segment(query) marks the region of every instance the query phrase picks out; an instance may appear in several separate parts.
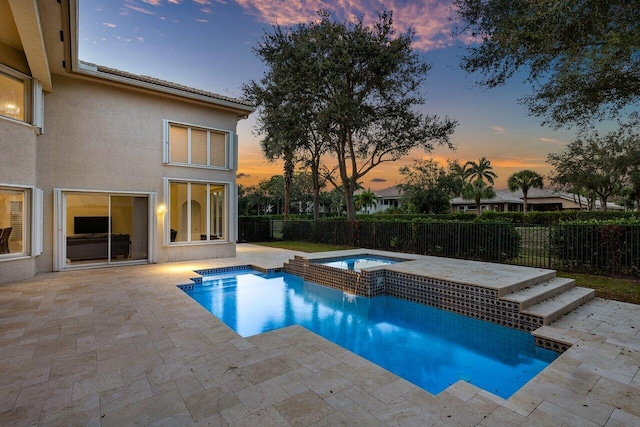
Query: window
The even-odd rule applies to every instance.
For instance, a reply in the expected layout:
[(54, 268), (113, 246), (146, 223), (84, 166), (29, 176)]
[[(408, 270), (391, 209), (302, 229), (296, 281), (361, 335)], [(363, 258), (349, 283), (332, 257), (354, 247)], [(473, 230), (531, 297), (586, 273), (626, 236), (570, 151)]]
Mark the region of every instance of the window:
[(0, 260), (19, 256), (30, 255), (35, 256), (41, 254), (42, 250), (42, 191), (36, 188), (24, 187), (14, 187), (0, 186)]
[(169, 122), (165, 121), (166, 148), (165, 155), (165, 163), (204, 167), (230, 169), (231, 167), (229, 160), (231, 133), (213, 129)]
[(3, 67), (0, 71), (0, 115), (25, 122), (29, 121), (28, 109), (29, 82), (28, 78), (21, 77), (16, 73), (11, 73)]
[(200, 182), (169, 181), (168, 189), (169, 223), (170, 230), (169, 234), (171, 243), (187, 243), (228, 240), (227, 212), (228, 208), (227, 195), (227, 184)]

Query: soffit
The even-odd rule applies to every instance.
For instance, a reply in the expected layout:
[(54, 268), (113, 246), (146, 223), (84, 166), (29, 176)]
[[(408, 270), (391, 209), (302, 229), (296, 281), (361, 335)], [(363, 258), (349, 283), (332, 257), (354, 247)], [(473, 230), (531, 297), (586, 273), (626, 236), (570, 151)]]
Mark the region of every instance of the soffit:
[(9, 46), (16, 50), (23, 51), (21, 40), (10, 8), (8, 0), (0, 0), (0, 42)]
[(37, 4), (34, 0), (8, 0), (8, 15), (12, 16), (19, 38), (21, 45), (21, 50), (25, 53), (32, 77), (38, 79), (42, 84), (44, 90), (51, 91), (52, 87), (51, 80), (51, 76), (49, 68)]

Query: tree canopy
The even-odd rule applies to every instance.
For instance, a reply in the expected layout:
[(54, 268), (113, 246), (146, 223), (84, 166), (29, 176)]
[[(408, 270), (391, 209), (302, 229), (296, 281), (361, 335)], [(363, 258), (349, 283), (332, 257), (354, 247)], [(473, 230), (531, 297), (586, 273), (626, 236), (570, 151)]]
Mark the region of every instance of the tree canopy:
[(392, 12), (381, 12), (374, 25), (367, 27), (359, 20), (344, 22), (333, 21), (327, 12), (321, 12), (319, 21), (303, 24), (290, 28), (275, 27), (272, 32), (266, 34), (256, 52), (267, 66), (267, 72), (260, 82), (253, 81), (244, 86), (245, 94), (259, 106), (260, 130), (266, 134), (265, 139), (283, 140), (309, 151), (309, 141), (322, 144), (323, 150), (336, 164), (335, 169), (326, 169), (326, 178), (344, 191), (348, 220), (356, 220), (353, 193), (362, 177), (382, 163), (399, 159), (418, 146), (429, 152), (436, 144), (452, 146), (449, 139), (457, 123), (450, 119), (421, 113), (416, 108), (426, 103), (419, 92), (430, 66), (421, 60), (411, 47), (412, 32), (397, 35), (392, 23)]
[(559, 185), (568, 185), (575, 189), (593, 192), (600, 198), (602, 210), (607, 210), (607, 201), (611, 196), (619, 193), (626, 184), (632, 183), (634, 167), (640, 163), (640, 136), (635, 133), (631, 127), (624, 126), (617, 130), (612, 131), (603, 136), (596, 133), (577, 139), (569, 143), (563, 151), (549, 154), (547, 162), (554, 167), (553, 182)]
[(632, 114), (637, 116), (637, 106), (640, 96), (640, 2), (625, 0), (537, 0), (523, 1), (501, 0), (454, 0), (461, 23), (457, 34), (469, 33), (481, 44), (469, 46), (467, 55), (462, 58), (462, 68), (469, 73), (480, 72), (485, 76), (478, 83), (491, 87), (502, 85), (519, 71), (528, 72), (528, 82), (532, 84), (532, 94), (521, 100), (533, 115), (541, 117), (546, 124), (558, 127), (588, 124), (597, 120), (623, 116), (635, 108)]
[(401, 167), (399, 171), (403, 178), (403, 182), (397, 186), (402, 190), (402, 208), (409, 213), (450, 213), (450, 198), (460, 195), (463, 186), (461, 169), (458, 161), (448, 162), (449, 173), (433, 159), (424, 160), (415, 160), (412, 164)]

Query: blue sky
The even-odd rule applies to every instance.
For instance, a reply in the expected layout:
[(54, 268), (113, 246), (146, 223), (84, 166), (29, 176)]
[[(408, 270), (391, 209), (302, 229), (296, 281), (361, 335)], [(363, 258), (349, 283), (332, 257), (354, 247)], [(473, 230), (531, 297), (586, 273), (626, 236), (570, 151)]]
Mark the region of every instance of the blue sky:
[[(293, 1), (271, 0), (80, 0), (80, 16), (79, 55), (82, 60), (138, 74), (155, 77), (233, 97), (241, 97), (241, 84), (261, 77), (264, 67), (251, 50), (274, 24), (289, 25), (314, 19), (316, 10), (326, 8), (341, 20), (355, 15), (363, 16), (365, 20), (374, 18), (381, 2), (361, 0), (311, 0)], [(427, 103), (421, 108), (426, 112), (456, 119), (460, 122), (452, 139), (457, 147), (456, 151), (440, 148), (430, 155), (418, 150), (402, 161), (382, 165), (363, 178), (362, 185), (378, 190), (399, 183), (399, 167), (418, 158), (432, 156), (443, 162), (447, 159), (474, 160), (484, 156), (490, 159), (498, 176), (496, 188), (504, 188), (509, 174), (528, 167), (546, 175), (549, 169), (545, 162), (548, 153), (558, 151), (574, 138), (575, 131), (555, 131), (541, 126), (538, 118), (528, 116), (525, 108), (516, 100), (528, 92), (529, 86), (516, 76), (506, 86), (491, 90), (476, 86), (474, 76), (468, 76), (457, 66), (468, 40), (451, 38), (451, 1), (410, 1), (394, 0), (383, 2), (387, 8), (393, 10), (397, 28), (404, 32), (409, 25), (417, 31), (413, 47), (433, 66), (423, 90)], [(260, 135), (254, 135), (255, 116), (238, 123), (240, 145), (239, 184), (250, 185), (270, 177), (280, 165), (266, 165), (259, 147)]]

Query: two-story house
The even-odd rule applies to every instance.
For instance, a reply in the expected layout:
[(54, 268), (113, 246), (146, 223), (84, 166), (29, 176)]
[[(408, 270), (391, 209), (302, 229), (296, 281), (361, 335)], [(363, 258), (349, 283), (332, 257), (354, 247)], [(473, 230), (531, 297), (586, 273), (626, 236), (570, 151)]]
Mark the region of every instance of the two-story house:
[(156, 79), (80, 62), (77, 53), (77, 0), (0, 0), (0, 283), (29, 278), (37, 273), (78, 268), (235, 256), (237, 191), (236, 180), (238, 143), (236, 128), (238, 120), (246, 118), (255, 108), (243, 101)]

